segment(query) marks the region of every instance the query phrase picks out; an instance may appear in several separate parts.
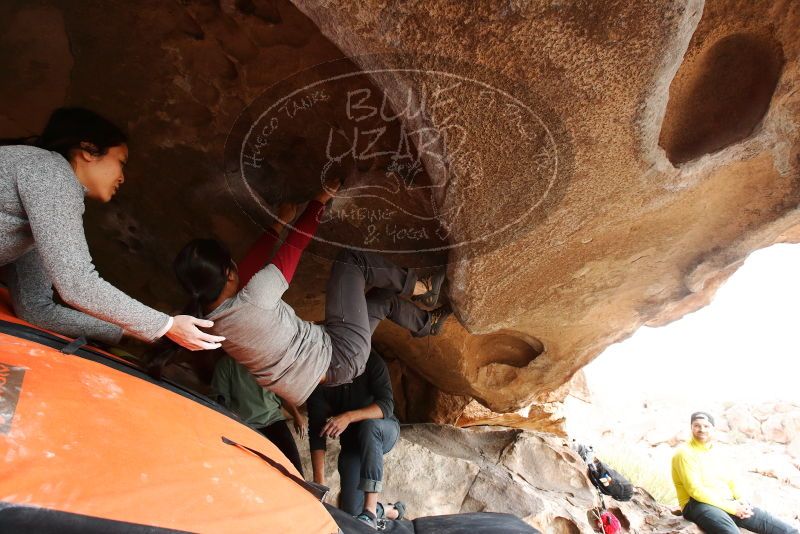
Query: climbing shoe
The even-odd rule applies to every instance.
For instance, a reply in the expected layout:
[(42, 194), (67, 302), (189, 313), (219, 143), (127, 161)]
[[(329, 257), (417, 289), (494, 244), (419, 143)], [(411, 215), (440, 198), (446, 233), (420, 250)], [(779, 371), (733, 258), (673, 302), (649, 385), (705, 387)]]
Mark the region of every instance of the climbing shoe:
[(434, 336), (438, 335), (444, 327), (444, 325), (453, 312), (451, 305), (448, 303), (430, 312), (431, 316), (430, 322), (431, 320), (429, 335)]
[(411, 300), (417, 302), (423, 306), (429, 308), (434, 308), (437, 306), (443, 284), (446, 278), (446, 271), (442, 270), (429, 277), (419, 280), (425, 287), (426, 292), (422, 294), (413, 296)]
[(376, 516), (371, 512), (367, 510), (363, 510), (359, 515), (355, 516), (356, 519), (366, 524), (372, 528), (376, 530), (378, 529), (378, 522)]

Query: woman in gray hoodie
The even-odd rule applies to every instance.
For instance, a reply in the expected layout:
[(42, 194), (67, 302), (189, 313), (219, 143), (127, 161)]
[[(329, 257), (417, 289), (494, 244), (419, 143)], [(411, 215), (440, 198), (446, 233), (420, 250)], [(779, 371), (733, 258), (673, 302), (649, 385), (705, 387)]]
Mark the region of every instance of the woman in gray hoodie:
[[(16, 313), (23, 319), (42, 327), (73, 337), (83, 336), (114, 344), (126, 333), (150, 343), (164, 335), (189, 350), (218, 348), (224, 338), (201, 331), (198, 327), (210, 327), (214, 323), (185, 315), (170, 316), (146, 306), (117, 289), (99, 276), (90, 256), (83, 228), (84, 196), (107, 203), (124, 181), (124, 168), (128, 159), (127, 137), (116, 126), (93, 112), (80, 108), (60, 108), (52, 114), (43, 133), (30, 144), (0, 146), (0, 259)], [(53, 301), (53, 286), (61, 298), (75, 309), (60, 306)]]

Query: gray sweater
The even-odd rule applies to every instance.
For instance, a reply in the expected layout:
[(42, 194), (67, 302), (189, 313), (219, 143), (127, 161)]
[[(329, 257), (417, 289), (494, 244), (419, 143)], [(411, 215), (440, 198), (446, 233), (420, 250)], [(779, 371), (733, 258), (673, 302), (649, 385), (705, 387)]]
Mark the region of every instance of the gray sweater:
[(230, 356), (250, 372), (260, 386), (273, 392), (289, 403), (299, 406), (306, 401), (325, 374), (330, 364), (332, 350), (331, 339), (323, 327), (297, 317), (293, 309), (282, 300), (282, 295), (288, 288), (288, 284), (280, 270), (273, 264), (269, 264), (251, 278), (247, 285), (233, 297), (225, 301), (206, 317), (214, 321), (212, 333), (227, 337), (221, 346)]
[[(1, 146), (0, 151), (0, 266), (5, 266), (4, 271), (16, 313), (23, 319), (42, 327), (73, 337), (81, 335), (112, 343), (118, 342), (123, 330), (143, 340), (152, 341), (166, 325), (170, 317), (131, 298), (101, 278), (93, 265), (83, 230), (84, 190), (68, 162), (60, 154), (29, 146)], [(73, 310), (56, 304), (53, 300), (53, 285), (64, 301), (81, 311)]]

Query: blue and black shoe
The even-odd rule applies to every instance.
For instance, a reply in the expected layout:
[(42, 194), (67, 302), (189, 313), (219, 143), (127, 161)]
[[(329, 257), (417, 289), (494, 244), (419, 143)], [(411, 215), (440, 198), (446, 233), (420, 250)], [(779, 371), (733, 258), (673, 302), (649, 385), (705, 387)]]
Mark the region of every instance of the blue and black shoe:
[(364, 510), (358, 515), (354, 517), (358, 520), (361, 521), (371, 527), (372, 529), (377, 530), (378, 528), (378, 523), (376, 515), (368, 510)]

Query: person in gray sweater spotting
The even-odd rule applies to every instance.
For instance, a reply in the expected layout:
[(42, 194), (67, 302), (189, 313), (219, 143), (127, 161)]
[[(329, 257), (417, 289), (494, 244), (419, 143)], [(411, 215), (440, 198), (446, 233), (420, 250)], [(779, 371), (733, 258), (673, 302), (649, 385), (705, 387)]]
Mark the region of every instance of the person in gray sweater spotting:
[[(198, 327), (212, 327), (214, 322), (183, 315), (172, 317), (146, 306), (117, 289), (99, 276), (92, 261), (83, 230), (84, 196), (107, 203), (124, 181), (124, 167), (129, 159), (125, 134), (109, 121), (90, 111), (80, 108), (60, 108), (51, 115), (42, 135), (34, 139), (32, 145), (1, 143), (0, 160), (0, 261), (16, 315), (29, 322), (71, 337), (83, 336), (112, 344), (117, 344), (124, 332), (150, 343), (164, 335), (189, 350), (218, 348), (224, 338), (201, 331)], [(64, 301), (76, 310), (56, 304), (53, 299), (53, 286)]]

